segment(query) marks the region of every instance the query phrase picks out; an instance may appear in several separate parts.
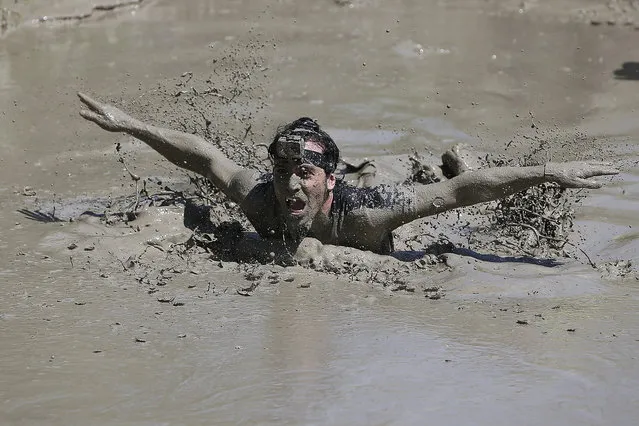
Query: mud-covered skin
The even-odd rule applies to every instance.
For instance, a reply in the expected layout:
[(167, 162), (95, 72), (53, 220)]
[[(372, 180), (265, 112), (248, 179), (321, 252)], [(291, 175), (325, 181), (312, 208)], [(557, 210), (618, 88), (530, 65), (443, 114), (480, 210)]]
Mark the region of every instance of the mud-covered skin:
[[(146, 143), (174, 164), (206, 177), (228, 197), (239, 204), (253, 225), (264, 238), (292, 239), (294, 243), (309, 235), (324, 243), (348, 246), (380, 253), (390, 253), (389, 235), (394, 229), (417, 219), (437, 214), (460, 207), (496, 200), (546, 182), (553, 182), (568, 188), (598, 188), (602, 185), (590, 178), (598, 176), (618, 174), (617, 170), (602, 162), (585, 162), (549, 163), (540, 166), (520, 167), (503, 167), (465, 171), (452, 179), (428, 185), (398, 185), (391, 187), (382, 186), (370, 189), (342, 187), (333, 193), (335, 175), (323, 172), (304, 174), (297, 165), (288, 167), (285, 178), (260, 183), (254, 172), (240, 167), (204, 139), (195, 135), (148, 125), (131, 117), (117, 108), (98, 102), (83, 94), (78, 95), (88, 110), (81, 110), (82, 117), (97, 124), (107, 131), (127, 133)], [(319, 167), (303, 164), (313, 171)]]
[(199, 136), (173, 130), (148, 125), (130, 116), (116, 107), (99, 102), (82, 93), (77, 94), (87, 109), (80, 110), (80, 115), (84, 118), (95, 123), (103, 129), (112, 132), (121, 132), (126, 133), (144, 142), (174, 164), (180, 167), (206, 177), (232, 200), (239, 203), (244, 199), (255, 183), (252, 172), (241, 167), (229, 159), (219, 150)]
[[(320, 213), (315, 216), (313, 225), (307, 236), (315, 238), (326, 244), (349, 246), (378, 253), (387, 254), (393, 251), (392, 230), (413, 220), (456, 208), (499, 199), (545, 182), (554, 182), (565, 187), (599, 188), (601, 184), (587, 178), (598, 175), (615, 174), (615, 170), (601, 162), (570, 162), (566, 163), (549, 163), (543, 166), (525, 167), (505, 167), (466, 172), (452, 179), (429, 185), (382, 185), (371, 188), (356, 188), (339, 181), (333, 192), (333, 202), (327, 215)], [(294, 238), (286, 229), (284, 218), (286, 214), (279, 210), (273, 182), (268, 180), (255, 186), (241, 206), (262, 238), (286, 239)]]
[[(289, 239), (300, 240), (315, 228), (318, 228), (318, 222), (322, 216), (329, 212), (333, 199), (333, 191), (336, 181), (334, 173), (327, 174), (322, 168), (306, 162), (302, 163), (275, 160), (273, 169), (272, 182), (276, 199), (267, 202), (277, 205), (278, 215), (285, 227)], [(257, 198), (258, 203), (255, 207), (259, 211), (263, 209), (262, 205)]]
[[(403, 214), (409, 210), (414, 198), (414, 191), (409, 187), (382, 185), (371, 188), (360, 188), (338, 181), (333, 191), (330, 211), (326, 214), (320, 213), (314, 218), (313, 225), (306, 236), (315, 238), (326, 244), (346, 246), (387, 254), (393, 251), (391, 229), (378, 229), (375, 220), (384, 212), (398, 214)], [(262, 238), (289, 241), (294, 238), (287, 229), (285, 217), (287, 213), (281, 211), (276, 195), (273, 181), (269, 179), (257, 184), (241, 206)]]

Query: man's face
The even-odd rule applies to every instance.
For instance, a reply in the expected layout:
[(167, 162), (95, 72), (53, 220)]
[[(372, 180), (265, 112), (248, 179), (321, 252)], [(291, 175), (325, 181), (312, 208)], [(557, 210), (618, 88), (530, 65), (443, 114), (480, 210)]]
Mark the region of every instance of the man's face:
[[(328, 175), (323, 169), (312, 164), (288, 160), (276, 159), (274, 163), (274, 184), (276, 197), (280, 207), (280, 211), (284, 214), (289, 231), (302, 237), (309, 231), (316, 215), (325, 210), (330, 191), (335, 187), (335, 178), (333, 174)], [(305, 149), (321, 153), (322, 149), (307, 141)]]

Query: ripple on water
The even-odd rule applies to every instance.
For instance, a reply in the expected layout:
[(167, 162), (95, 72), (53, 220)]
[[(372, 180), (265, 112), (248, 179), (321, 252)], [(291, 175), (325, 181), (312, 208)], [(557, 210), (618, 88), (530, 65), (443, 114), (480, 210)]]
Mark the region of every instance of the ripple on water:
[(473, 139), (472, 137), (463, 131), (455, 127), (452, 122), (441, 118), (433, 117), (423, 117), (412, 120), (411, 125), (416, 128), (423, 130), (433, 135), (448, 141), (469, 141)]
[(431, 46), (423, 46), (422, 44), (409, 39), (400, 42), (393, 47), (393, 51), (399, 55), (408, 58), (423, 58), (436, 55), (447, 55), (451, 53), (451, 49), (447, 48)]
[(346, 129), (332, 128), (327, 130), (332, 137), (337, 141), (340, 147), (349, 148), (365, 148), (373, 154), (380, 150), (383, 147), (391, 145), (405, 136), (405, 132), (400, 131), (382, 130), (364, 130)]

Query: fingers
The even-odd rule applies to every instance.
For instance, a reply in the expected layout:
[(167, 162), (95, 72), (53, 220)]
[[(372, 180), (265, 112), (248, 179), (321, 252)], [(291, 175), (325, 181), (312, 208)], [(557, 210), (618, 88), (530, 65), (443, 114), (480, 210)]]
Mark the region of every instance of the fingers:
[(582, 178), (588, 178), (596, 176), (603, 176), (616, 175), (620, 173), (620, 171), (612, 165), (614, 163), (607, 161), (577, 161), (573, 162), (565, 163), (576, 172), (576, 175)]
[(80, 115), (84, 118), (90, 121), (97, 122), (101, 119), (101, 116), (94, 112), (86, 110), (80, 110)]
[(608, 161), (588, 161), (587, 164), (594, 168), (598, 171), (598, 174), (605, 175), (609, 175), (618, 174), (619, 170), (614, 167), (612, 162)]
[(613, 163), (609, 161), (586, 161), (587, 164), (593, 166), (612, 166)]
[(77, 94), (81, 101), (91, 110), (97, 112), (99, 111), (101, 107), (100, 103), (85, 94), (81, 92), (78, 92)]
[(598, 189), (602, 187), (602, 184), (596, 181), (592, 180), (581, 179), (579, 180), (580, 184), (580, 187), (590, 189)]
[(597, 165), (592, 169), (589, 172), (589, 176), (586, 177), (596, 176), (599, 176), (616, 175), (620, 173), (619, 170), (613, 167), (608, 164), (604, 165)]
[(608, 161), (572, 161), (565, 164), (575, 168), (580, 169), (584, 172), (582, 177), (587, 177), (609, 175), (615, 175), (620, 173), (618, 169), (614, 167), (612, 162)]
[(607, 167), (609, 168), (603, 168), (598, 170), (598, 175), (616, 175), (620, 173), (621, 172), (617, 169), (612, 167)]
[(559, 185), (564, 188), (577, 189), (598, 189), (602, 187), (602, 185), (596, 181), (592, 180), (577, 178), (578, 179), (573, 179), (569, 181), (563, 182), (559, 182)]

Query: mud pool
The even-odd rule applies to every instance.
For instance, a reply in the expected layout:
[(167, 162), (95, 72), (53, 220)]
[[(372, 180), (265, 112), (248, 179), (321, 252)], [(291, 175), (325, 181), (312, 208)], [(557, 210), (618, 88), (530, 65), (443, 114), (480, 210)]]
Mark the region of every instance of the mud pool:
[[(344, 424), (353, 425), (411, 424), (634, 425), (639, 414), (639, 282), (634, 264), (639, 258), (639, 81), (633, 72), (639, 59), (639, 15), (630, 2), (558, 1), (551, 5), (539, 2), (312, 1), (267, 3), (205, 0), (146, 0), (127, 7), (93, 8), (96, 2), (61, 0), (47, 3), (0, 1), (3, 22), (0, 43), (0, 286), (0, 423), (8, 425), (129, 424)], [(315, 118), (336, 138), (346, 158), (377, 160), (379, 180), (401, 181), (413, 152), (432, 159), (456, 142), (465, 142), (482, 152), (515, 156), (529, 152), (535, 139), (548, 141), (540, 155), (556, 160), (584, 157), (611, 160), (623, 173), (591, 192), (576, 206), (575, 255), (548, 265), (471, 249), (450, 254), (446, 271), (409, 271), (410, 281), (420, 286), (442, 287), (444, 298), (431, 298), (422, 292), (393, 289), (365, 280), (296, 267), (249, 265), (167, 255), (168, 246), (189, 238), (179, 207), (152, 208), (131, 226), (107, 227), (96, 218), (56, 221), (82, 212), (65, 210), (72, 199), (80, 209), (134, 193), (135, 187), (114, 150), (119, 142), (130, 170), (157, 186), (185, 184), (187, 176), (137, 141), (94, 128), (78, 116), (77, 90), (85, 91), (156, 124), (179, 125), (180, 113), (163, 100), (189, 74), (201, 79), (220, 68), (220, 85), (228, 84), (224, 72), (243, 68), (253, 73), (238, 110), (220, 111), (213, 124), (241, 136), (245, 128), (232, 117), (250, 118), (251, 144), (271, 135), (275, 126), (304, 114)], [(454, 224), (471, 214), (462, 210), (456, 215), (431, 219), (399, 233), (425, 235), (402, 249), (419, 250), (434, 234), (443, 233), (463, 248), (465, 240)], [(144, 279), (126, 263), (132, 256), (158, 269)], [(237, 293), (260, 280), (249, 298)]]

